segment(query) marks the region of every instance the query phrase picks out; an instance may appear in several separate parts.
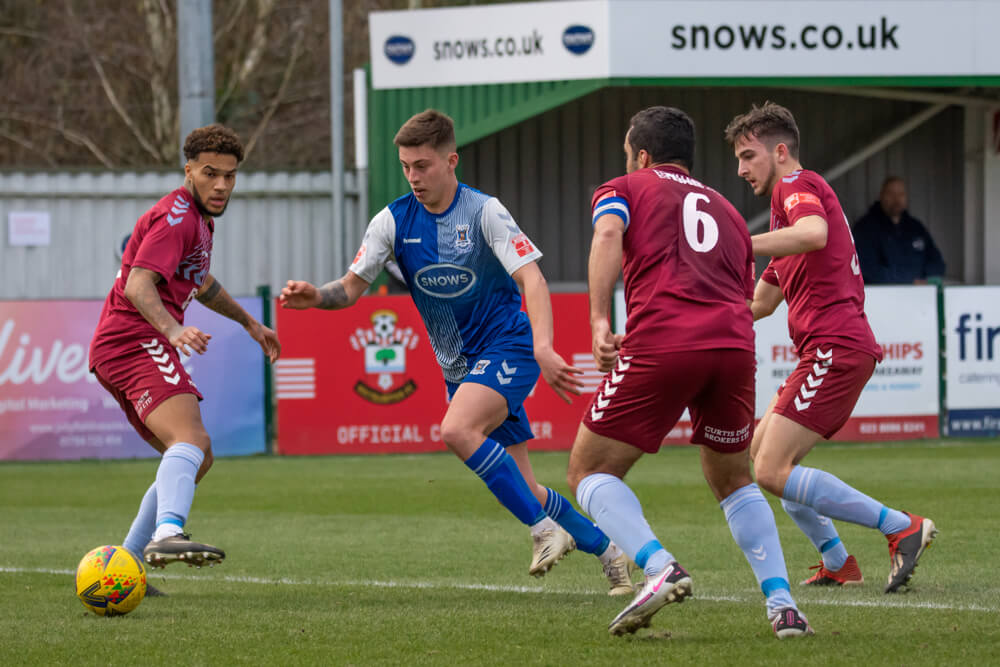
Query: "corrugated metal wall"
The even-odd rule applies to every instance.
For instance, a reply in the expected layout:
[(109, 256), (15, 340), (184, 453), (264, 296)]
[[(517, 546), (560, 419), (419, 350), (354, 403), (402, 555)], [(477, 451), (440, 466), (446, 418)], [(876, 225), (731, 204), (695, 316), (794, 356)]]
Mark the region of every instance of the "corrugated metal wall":
[[(590, 196), (597, 185), (624, 172), (623, 140), (629, 117), (637, 110), (659, 104), (681, 107), (691, 115), (698, 128), (698, 142), (694, 175), (726, 195), (748, 220), (768, 207), (768, 202), (754, 197), (748, 186), (737, 175), (733, 152), (723, 139), (723, 129), (734, 116), (768, 99), (789, 107), (796, 116), (802, 136), (801, 159), (804, 165), (821, 173), (925, 108), (923, 104), (783, 89), (612, 87), (588, 95), (459, 149), (462, 180), (501, 199), (546, 255), (541, 264), (549, 281), (585, 281), (591, 231), (589, 211)], [(851, 221), (858, 219), (877, 198), (882, 179), (889, 173), (905, 178), (910, 192), (910, 212), (927, 225), (946, 258), (948, 276), (959, 280), (963, 275), (963, 117), (961, 108), (949, 108), (921, 127), (832, 182)]]
[[(0, 241), (0, 299), (75, 298), (104, 298), (121, 263), (117, 251), (139, 217), (162, 196), (182, 185), (182, 173), (174, 172), (14, 172), (0, 173), (0, 219), (3, 231)], [(236, 189), (225, 215), (218, 219), (211, 271), (233, 295), (252, 295), (260, 284), (279, 290), (290, 277), (321, 283), (342, 276), (350, 259), (332, 257), (332, 242), (335, 229), (331, 216), (331, 177), (329, 173), (248, 172), (239, 174)], [(8, 212), (49, 211), (51, 218), (51, 245), (46, 247), (10, 247), (7, 237)], [(346, 201), (345, 252), (354, 256), (368, 217), (359, 210), (355, 175), (346, 174)]]

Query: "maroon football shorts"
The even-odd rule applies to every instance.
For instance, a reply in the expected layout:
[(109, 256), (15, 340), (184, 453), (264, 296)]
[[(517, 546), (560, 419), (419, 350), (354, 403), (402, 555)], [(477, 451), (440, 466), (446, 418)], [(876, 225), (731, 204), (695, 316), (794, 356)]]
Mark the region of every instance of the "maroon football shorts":
[(125, 412), (128, 420), (143, 439), (148, 441), (155, 436), (144, 424), (145, 418), (166, 399), (179, 394), (194, 394), (199, 400), (203, 398), (192, 379), (182, 365), (178, 351), (163, 338), (158, 337), (135, 342), (133, 352), (98, 363), (94, 369), (97, 379), (114, 397)]
[(805, 353), (792, 373), (779, 388), (773, 411), (829, 439), (844, 425), (850, 416), (864, 387), (874, 372), (876, 361), (870, 354), (830, 343), (817, 345)]
[(718, 452), (726, 453), (744, 451), (751, 442), (754, 424), (754, 403), (755, 357), (752, 351), (735, 349), (634, 354), (622, 350), (614, 369), (606, 375), (587, 410), (583, 423), (594, 433), (632, 445), (647, 453), (657, 453), (664, 438), (674, 426), (686, 407), (690, 410), (693, 426), (692, 443), (705, 445)]

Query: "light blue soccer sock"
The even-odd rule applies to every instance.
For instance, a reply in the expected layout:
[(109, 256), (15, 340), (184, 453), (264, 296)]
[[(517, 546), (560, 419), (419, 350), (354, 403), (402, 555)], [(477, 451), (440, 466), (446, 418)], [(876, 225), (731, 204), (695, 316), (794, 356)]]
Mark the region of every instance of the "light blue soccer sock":
[(599, 528), (607, 535), (649, 576), (657, 574), (676, 558), (662, 547), (644, 517), (641, 505), (632, 490), (619, 478), (605, 473), (588, 474), (577, 486), (577, 499), (580, 505), (596, 522)]
[(543, 507), (546, 513), (569, 533), (574, 539), (578, 549), (584, 552), (597, 555), (603, 554), (610, 544), (610, 539), (591, 521), (578, 512), (567, 499), (552, 489), (546, 487), (547, 495), (546, 501)]
[(890, 509), (875, 500), (855, 489), (834, 476), (821, 470), (800, 466), (795, 466), (789, 476), (783, 491), (782, 497), (807, 506), (828, 517), (878, 529), (885, 535), (901, 531), (910, 525), (910, 518), (902, 512)]
[(782, 498), (781, 503), (786, 512), (821, 554), (824, 566), (829, 570), (834, 571), (840, 570), (848, 558), (848, 554), (837, 532), (832, 520), (819, 514), (813, 508)]
[(156, 481), (157, 510), (156, 515), (157, 533), (161, 533), (160, 527), (164, 525), (172, 525), (182, 529), (185, 523), (193, 501), (196, 476), (204, 458), (204, 453), (197, 447), (191, 444), (182, 442), (172, 445), (163, 456), (157, 472)]
[(501, 504), (523, 523), (531, 527), (546, 518), (546, 513), (528, 486), (514, 460), (499, 443), (487, 437), (483, 443), (464, 463), (482, 479)]
[(733, 492), (720, 503), (734, 539), (745, 555), (767, 600), (768, 614), (787, 607), (797, 607), (791, 595), (786, 567), (773, 513), (758, 486), (751, 483)]
[(144, 494), (137, 514), (123, 543), (124, 547), (141, 562), (143, 562), (143, 550), (151, 539), (156, 526), (157, 503), (156, 482), (154, 481)]

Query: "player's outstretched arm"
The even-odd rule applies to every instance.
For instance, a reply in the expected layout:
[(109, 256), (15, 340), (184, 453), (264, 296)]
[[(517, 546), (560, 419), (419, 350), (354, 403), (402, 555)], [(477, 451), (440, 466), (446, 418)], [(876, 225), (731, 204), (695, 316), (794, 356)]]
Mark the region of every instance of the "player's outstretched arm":
[(259, 343), (269, 361), (273, 363), (279, 358), (281, 348), (280, 343), (275, 332), (262, 324), (245, 311), (229, 294), (215, 277), (209, 274), (196, 296), (199, 302), (214, 311), (242, 325), (253, 339)]
[(570, 403), (571, 399), (566, 393), (580, 395), (583, 382), (576, 376), (583, 374), (581, 370), (568, 364), (553, 348), (553, 320), (550, 294), (544, 277), (536, 263), (532, 261), (516, 270), (512, 275), (524, 295), (526, 310), (532, 327), (534, 354), (545, 380), (565, 402)]
[(754, 321), (771, 315), (783, 300), (783, 293), (779, 287), (761, 278), (756, 284), (752, 301), (750, 305)]
[(306, 281), (299, 281), (289, 280), (279, 296), (283, 308), (302, 309), (314, 308), (329, 309), (341, 309), (353, 305), (368, 288), (371, 284), (349, 270), (342, 278), (317, 287)]
[(623, 251), (622, 247), (625, 228), (623, 220), (616, 215), (609, 214), (602, 216), (595, 221), (592, 243), (588, 264), (588, 279), (590, 306), (590, 318), (592, 333), (592, 351), (598, 368), (603, 372), (610, 371), (616, 360), (622, 337), (611, 332), (610, 318), (614, 287), (621, 269)]
[(169, 343), (183, 352), (186, 356), (190, 356), (192, 350), (200, 354), (205, 352), (211, 336), (192, 326), (184, 327), (166, 310), (159, 295), (156, 285), (162, 278), (157, 272), (145, 268), (133, 266), (129, 272), (124, 291), (125, 295), (143, 317), (158, 331), (167, 337)]
[(751, 237), (754, 256), (782, 257), (809, 252), (826, 247), (828, 232), (828, 225), (826, 220), (818, 215), (809, 215), (795, 221), (792, 226), (777, 230), (756, 235)]

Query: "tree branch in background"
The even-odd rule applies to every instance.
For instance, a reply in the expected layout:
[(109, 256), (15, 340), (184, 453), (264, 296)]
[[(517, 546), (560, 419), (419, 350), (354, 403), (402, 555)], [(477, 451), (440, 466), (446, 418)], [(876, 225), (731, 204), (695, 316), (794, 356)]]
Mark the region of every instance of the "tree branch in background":
[(235, 74), (231, 76), (225, 88), (216, 101), (215, 109), (217, 113), (223, 108), (235, 91), (242, 88), (251, 74), (257, 69), (268, 43), (267, 38), (267, 31), (270, 24), (270, 18), (275, 6), (275, 0), (258, 0), (257, 9), (254, 25), (248, 48), (244, 56), (238, 63), (234, 63)]
[(6, 119), (47, 128), (58, 132), (68, 140), (84, 147), (107, 168), (112, 169), (116, 166), (97, 146), (94, 142), (85, 136), (58, 123), (34, 116), (30, 116), (13, 112), (6, 112), (0, 111), (0, 119)]
[[(78, 31), (88, 58), (97, 74), (102, 88), (108, 100), (117, 114), (127, 126), (141, 147), (149, 153), (151, 157), (159, 161), (162, 157), (151, 143), (140, 130), (131, 116), (122, 104), (110, 83), (101, 62), (95, 54), (87, 37), (87, 28)], [(67, 0), (65, 4), (69, 16), (76, 22), (77, 18), (73, 9), (71, 0)]]
[(36, 146), (30, 141), (9, 133), (0, 128), (0, 137), (17, 144), (45, 160), (50, 167), (57, 167), (58, 165), (48, 152), (43, 150)]
[(248, 158), (253, 148), (283, 100), (285, 95), (295, 67), (302, 53), (307, 15), (303, 13), (295, 20), (291, 31), (295, 36), (290, 55), (284, 71), (279, 89), (269, 104), (262, 118), (255, 129), (246, 145), (245, 153)]
[(171, 8), (162, 0), (143, 0), (141, 8), (145, 21), (153, 63), (149, 84), (152, 95), (153, 125), (153, 134), (159, 155), (167, 159), (174, 153), (176, 146), (178, 112), (167, 83), (166, 73), (172, 62), (176, 52), (177, 36)]

